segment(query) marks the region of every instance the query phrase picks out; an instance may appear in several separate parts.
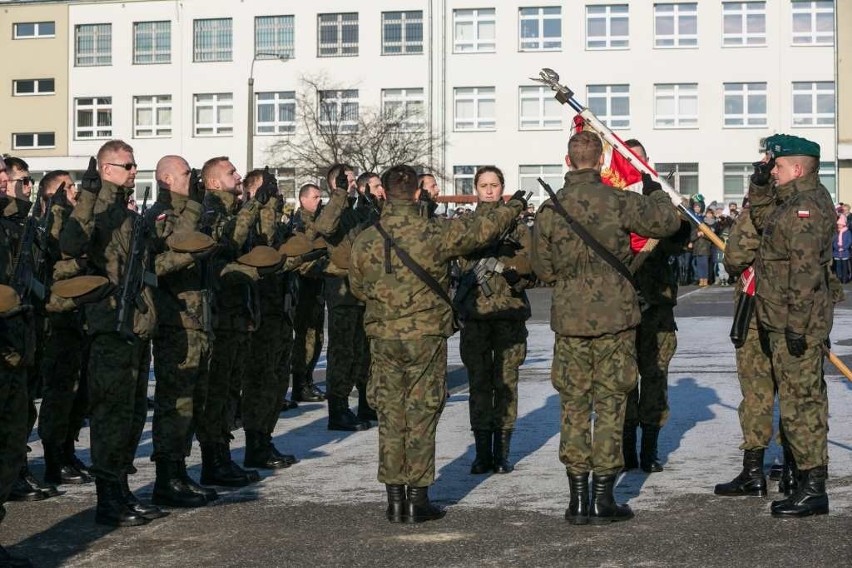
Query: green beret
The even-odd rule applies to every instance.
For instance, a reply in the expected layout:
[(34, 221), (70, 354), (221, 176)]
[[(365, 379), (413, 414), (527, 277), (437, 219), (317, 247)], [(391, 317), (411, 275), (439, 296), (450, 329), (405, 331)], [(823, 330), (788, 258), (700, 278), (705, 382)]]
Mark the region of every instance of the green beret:
[(776, 134), (765, 139), (764, 145), (765, 151), (775, 157), (796, 156), (800, 155), (820, 158), (820, 148), (819, 144), (801, 137), (783, 134)]

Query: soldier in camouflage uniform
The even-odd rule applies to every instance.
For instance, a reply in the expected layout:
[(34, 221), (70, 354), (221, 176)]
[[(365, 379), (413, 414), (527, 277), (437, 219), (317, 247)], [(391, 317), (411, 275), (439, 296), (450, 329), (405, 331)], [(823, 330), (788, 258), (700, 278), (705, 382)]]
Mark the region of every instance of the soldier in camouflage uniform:
[[(88, 374), (89, 387), (92, 466), (91, 472), (96, 478), (98, 498), (96, 522), (116, 526), (140, 525), (165, 514), (156, 507), (141, 504), (129, 490), (127, 476), (134, 471), (133, 462), (147, 415), (147, 391), (150, 363), (150, 340), (156, 325), (156, 312), (151, 289), (144, 284), (136, 302), (129, 306), (129, 329), (117, 331), (118, 296), (112, 295), (86, 306), (87, 333), (92, 337)], [(98, 153), (98, 171), (94, 172), (94, 159), (83, 179), (81, 196), (60, 236), (60, 247), (63, 254), (77, 258), (86, 253), (88, 269), (94, 274), (105, 277), (115, 286), (121, 285), (128, 264), (135, 214), (126, 207), (135, 182), (136, 167), (132, 147), (119, 140), (104, 143)], [(144, 271), (149, 269), (147, 261), (142, 259)]]
[[(570, 478), (571, 498), (565, 519), (575, 524), (598, 523), (626, 520), (633, 516), (628, 506), (615, 504), (613, 490), (617, 474), (623, 465), (622, 438), (627, 395), (635, 387), (637, 379), (635, 334), (640, 318), (637, 294), (634, 286), (587, 245), (548, 200), (538, 210), (534, 227), (532, 264), (535, 274), (544, 282), (554, 284), (551, 327), (556, 334), (551, 382), (560, 394), (562, 405), (562, 428), (559, 454)], [(567, 161), (571, 168), (557, 197), (568, 213), (596, 239), (624, 263), (631, 259), (630, 232), (658, 239), (672, 234), (680, 227), (679, 216), (658, 184), (646, 183), (648, 197), (602, 184), (600, 173), (603, 157), (601, 140), (594, 132), (581, 131), (569, 140)], [(593, 493), (589, 503), (589, 472), (592, 472)], [(592, 411), (596, 416), (592, 436)]]
[(222, 276), (216, 280), (214, 309), (215, 313), (214, 330), (215, 339), (211, 347), (212, 356), (206, 393), (199, 388), (196, 392), (195, 432), (202, 449), (202, 484), (240, 487), (259, 481), (259, 475), (255, 470), (244, 471), (231, 458), (229, 445), (232, 438), (230, 431), (236, 409), (231, 404), (232, 400), (239, 400), (239, 391), (251, 344), (251, 334), (256, 328), (259, 316), (256, 282), (259, 278), (256, 269), (244, 267), (235, 261), (244, 250), (252, 228), (256, 222), (260, 206), (257, 200), (248, 200), (240, 209), (239, 196), (242, 179), (229, 159), (223, 156), (209, 159), (204, 165), (201, 173), (202, 181), (207, 191), (204, 198), (202, 223), (203, 231), (211, 235), (221, 248), (215, 258), (214, 271)]
[[(325, 316), (325, 302), (323, 292), (323, 279), (321, 274), (317, 273), (315, 265), (310, 268), (306, 266), (291, 276), (295, 281), (296, 297), (294, 319), (294, 343), (290, 363), (292, 378), (291, 400), (295, 402), (319, 402), (325, 399), (325, 393), (314, 385), (313, 373), (321, 353), (323, 342), (323, 332)], [(314, 222), (321, 202), (321, 191), (315, 184), (305, 184), (300, 188), (299, 195), (300, 208), (296, 214), (294, 225), (297, 232), (315, 234)]]
[[(428, 488), (434, 481), (436, 427), (446, 400), (447, 339), (454, 331), (452, 307), (449, 298), (441, 295), (403, 263), (398, 249), (404, 250), (445, 292), (449, 285), (448, 264), (452, 258), (472, 253), (500, 235), (526, 207), (525, 201), (516, 194), (506, 207), (497, 207), (485, 214), (448, 222), (420, 217), (418, 203), (417, 174), (413, 168), (403, 165), (390, 168), (383, 176), (389, 199), (382, 212), (380, 223), (363, 231), (353, 245), (349, 272), (353, 295), (366, 302), (365, 324), (372, 358), (368, 391), (369, 401), (379, 414), (379, 457), (378, 480), (386, 485), (389, 504), (386, 517), (392, 522), (419, 522), (440, 518), (445, 512), (429, 503)], [(389, 240), (379, 232), (379, 225), (387, 233)], [(391, 247), (390, 238), (398, 248)]]
[[(82, 310), (77, 309), (66, 312), (47, 312), (48, 323), (41, 369), (44, 391), (39, 417), (38, 430), (44, 449), (46, 482), (57, 484), (79, 484), (93, 481), (86, 466), (75, 456), (75, 441), (83, 425), (88, 401), (86, 381), (81, 379), (81, 370), (85, 352), (88, 348), (83, 323)], [(45, 274), (51, 274), (54, 281), (77, 275), (82, 269), (74, 259), (62, 259), (59, 249), (59, 237), (76, 203), (77, 191), (69, 172), (57, 170), (45, 175), (40, 186), (46, 214), (51, 215), (45, 260)]]
[(777, 380), (783, 430), (800, 473), (799, 486), (794, 494), (772, 503), (772, 516), (797, 517), (828, 513), (829, 508), (825, 485), (827, 466), (828, 403), (823, 372), (823, 349), (833, 324), (833, 303), (836, 299), (831, 282), (832, 241), (834, 237), (836, 216), (830, 194), (820, 182), (818, 173), (820, 150), (818, 144), (796, 136), (774, 135), (765, 141), (770, 160), (757, 167), (750, 186), (750, 214), (761, 239), (755, 266), (756, 290), (756, 314), (759, 328), (766, 336), (771, 354), (773, 371)]
[(209, 263), (216, 246), (210, 246), (202, 250), (187, 250), (180, 246), (181, 237), (193, 234), (200, 226), (204, 189), (184, 158), (170, 154), (160, 159), (156, 167), (157, 200), (145, 215), (152, 228), (158, 286), (154, 295), (160, 324), (153, 341), (154, 368), (156, 377), (155, 402), (152, 427), (153, 449), (152, 459), (156, 464), (156, 477), (153, 494), (154, 504), (176, 507), (199, 507), (218, 498), (215, 490), (202, 487), (187, 475), (185, 461), (190, 449), (188, 445), (195, 408), (193, 398), (196, 389), (204, 393), (209, 369), (212, 325), (209, 301)]
[[(328, 363), (326, 377), (330, 430), (361, 431), (371, 427), (371, 419), (375, 421), (375, 412), (366, 401), (366, 385), (370, 364), (368, 343), (364, 330), (364, 304), (350, 293), (347, 272), (352, 241), (363, 230), (378, 219), (378, 198), (385, 198), (379, 184), (374, 188), (375, 196), (366, 195), (367, 182), (356, 186), (351, 168), (343, 164), (335, 164), (328, 170), (327, 181), (332, 191), (331, 198), (315, 219), (315, 229), (328, 242), (330, 261), (326, 268), (325, 295), (329, 321)], [(358, 387), (359, 397), (358, 417), (349, 408), (348, 399), (353, 387)], [(355, 194), (350, 196), (348, 187), (357, 187)], [(344, 174), (350, 186), (342, 187)], [(373, 173), (366, 181), (376, 180)]]
[[(462, 279), (454, 300), (465, 323), (461, 331), (460, 350), (462, 360), (467, 370), (470, 387), (469, 405), (471, 427), (475, 438), (476, 457), (471, 467), (471, 474), (512, 472), (513, 468), (509, 458), (511, 436), (517, 416), (519, 366), (523, 363), (527, 350), (527, 330), (525, 322), (532, 314), (525, 290), (536, 282), (528, 259), (531, 243), (529, 229), (525, 224), (515, 222), (502, 239), (461, 259)], [(504, 180), (502, 172), (494, 166), (484, 166), (475, 173), (474, 184), (478, 199), (475, 215), (484, 215), (496, 208), (505, 207), (503, 200)], [(482, 268), (495, 260), (502, 265), (490, 272), (484, 272)], [(478, 284), (476, 270), (480, 272), (486, 286)]]

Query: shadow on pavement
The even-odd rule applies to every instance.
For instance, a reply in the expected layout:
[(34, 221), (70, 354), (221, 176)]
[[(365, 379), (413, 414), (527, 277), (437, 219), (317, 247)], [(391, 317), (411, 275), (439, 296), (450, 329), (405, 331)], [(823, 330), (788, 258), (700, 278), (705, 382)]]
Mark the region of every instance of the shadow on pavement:
[(31, 560), (34, 566), (42, 568), (52, 568), (64, 565), (66, 560), (82, 553), (93, 543), (115, 531), (115, 528), (98, 525), (94, 523), (94, 506), (60, 521), (45, 530), (35, 534), (13, 546), (7, 548), (11, 553), (25, 556)]

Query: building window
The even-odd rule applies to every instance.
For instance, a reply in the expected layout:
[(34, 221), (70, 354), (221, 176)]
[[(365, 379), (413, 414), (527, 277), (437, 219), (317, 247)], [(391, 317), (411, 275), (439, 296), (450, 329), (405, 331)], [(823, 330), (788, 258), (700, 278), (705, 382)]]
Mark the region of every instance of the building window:
[(194, 136), (227, 136), (233, 134), (233, 93), (211, 93), (209, 94), (194, 94)]
[(285, 16), (259, 16), (255, 18), (255, 57), (259, 59), (281, 57), (294, 58), (294, 15)]
[(296, 172), (295, 168), (287, 167), (279, 167), (275, 168), (270, 168), (270, 172), (276, 177), (279, 189), (282, 196), (284, 196), (288, 203), (295, 203), (298, 197), (296, 193)]
[(256, 123), (255, 134), (283, 134), (296, 132), (296, 100), (294, 91), (284, 91), (282, 92), (262, 92), (256, 93)]
[(630, 127), (629, 85), (588, 85), (587, 90), (587, 100), (588, 108), (603, 122), (609, 127), (614, 129)]
[(655, 88), (655, 127), (662, 128), (696, 127), (698, 123), (698, 91), (697, 84), (657, 84)]
[(27, 80), (13, 80), (13, 96), (55, 95), (55, 79), (29, 79)]
[(562, 120), (563, 112), (562, 105), (553, 97), (551, 88), (541, 86), (522, 86), (519, 91), (520, 111), (519, 130), (540, 129), (561, 129), (563, 124)]
[(13, 39), (19, 39), (42, 38), (51, 38), (55, 37), (55, 22), (50, 21), (44, 22), (29, 22), (15, 23), (13, 27)]
[(698, 43), (697, 16), (697, 3), (667, 3), (667, 4), (654, 4), (655, 28), (655, 47), (696, 47)]
[(75, 26), (75, 63), (76, 67), (97, 66), (106, 66), (111, 65), (111, 24), (85, 24)]
[(723, 46), (750, 46), (766, 44), (766, 2), (723, 2)]
[(529, 202), (539, 205), (550, 198), (546, 192), (538, 182), (538, 178), (542, 178), (554, 191), (558, 191), (563, 185), (564, 182), (561, 164), (553, 165), (519, 165), (519, 183), (518, 188), (524, 191), (532, 192), (533, 196)]
[(133, 98), (134, 108), (134, 138), (165, 137), (172, 136), (172, 95), (154, 95), (152, 96), (137, 96)]
[(494, 8), (488, 9), (461, 9), (453, 11), (454, 23), (454, 53), (478, 52), (483, 53), (496, 51), (496, 13)]
[(397, 122), (402, 130), (418, 130), (423, 128), (425, 124), (425, 117), (424, 108), (425, 104), (423, 88), (411, 88), (409, 89), (382, 89), (382, 103), (383, 115), (386, 120)]
[(665, 177), (671, 179), (671, 185), (673, 189), (683, 196), (688, 197), (699, 192), (698, 163), (655, 163), (655, 169), (661, 177)]
[(750, 178), (755, 168), (749, 163), (725, 163), (723, 166), (723, 203), (726, 204), (733, 202), (740, 204), (748, 191)]
[(358, 129), (359, 111), (359, 90), (328, 90), (330, 91), (319, 91), (320, 125), (334, 132), (353, 132)]
[(492, 130), (496, 129), (495, 98), (495, 87), (466, 87), (454, 89), (454, 99), (455, 117), (454, 124), (455, 130)]
[(92, 139), (102, 139), (112, 137), (112, 97), (92, 97), (75, 99), (75, 138), (79, 140)]
[(478, 166), (453, 166), (453, 175), (454, 195), (474, 195), (474, 178)]
[(382, 55), (417, 54), (423, 53), (423, 11), (407, 11), (405, 12), (382, 12)]
[(359, 26), (358, 13), (335, 13), (331, 14), (318, 14), (318, 20), (319, 32), (318, 57), (353, 56), (357, 56), (359, 52)]
[(792, 94), (793, 98), (793, 126), (833, 126), (835, 119), (835, 90), (833, 82), (793, 82)]
[(808, 1), (792, 0), (792, 24), (793, 44), (800, 45), (834, 45), (834, 0)]
[(833, 202), (838, 202), (836, 172), (836, 164), (833, 162), (820, 162), (820, 167), (818, 175), (819, 175), (820, 181), (832, 197)]
[(28, 149), (46, 149), (55, 147), (55, 133), (51, 132), (44, 132), (40, 133), (13, 133), (13, 149), (19, 150)]
[(629, 47), (629, 26), (628, 5), (623, 4), (615, 5), (587, 5), (586, 10), (586, 49), (620, 49)]
[(562, 49), (562, 26), (561, 7), (557, 6), (549, 7), (523, 7), (519, 9), (519, 23), (520, 27), (519, 38), (519, 51), (556, 51)]
[(153, 21), (149, 22), (134, 22), (134, 64), (166, 64), (171, 62), (171, 23), (167, 21)]
[(725, 109), (724, 124), (727, 127), (746, 126), (751, 127), (767, 125), (767, 83), (724, 83), (724, 105)]
[(193, 21), (194, 29), (193, 49), (195, 62), (205, 62), (232, 61), (232, 18), (221, 18), (219, 19), (197, 19)]

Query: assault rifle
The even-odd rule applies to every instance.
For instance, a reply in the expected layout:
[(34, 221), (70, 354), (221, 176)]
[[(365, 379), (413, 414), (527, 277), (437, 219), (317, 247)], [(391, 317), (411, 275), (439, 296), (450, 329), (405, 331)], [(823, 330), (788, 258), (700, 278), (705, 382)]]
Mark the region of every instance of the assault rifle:
[(146, 186), (140, 211), (134, 215), (129, 249), (130, 253), (120, 285), (120, 293), (118, 300), (116, 331), (127, 338), (133, 338), (132, 323), (134, 308), (143, 313), (147, 313), (148, 308), (142, 299), (142, 292), (145, 285), (153, 287), (157, 286), (156, 276), (146, 270), (147, 266), (147, 241), (149, 236), (145, 217), (150, 190), (150, 186)]
[[(56, 191), (49, 202), (44, 214), (40, 219), (34, 216), (35, 209), (27, 216), (12, 280), (12, 286), (18, 293), (23, 302), (32, 295), (37, 299), (42, 301), (46, 298), (47, 288), (45, 284), (46, 277), (44, 273), (45, 259), (47, 252), (47, 242), (53, 218), (52, 207), (58, 197), (64, 190), (64, 181)], [(43, 189), (41, 189), (36, 198), (36, 205), (42, 202)]]

